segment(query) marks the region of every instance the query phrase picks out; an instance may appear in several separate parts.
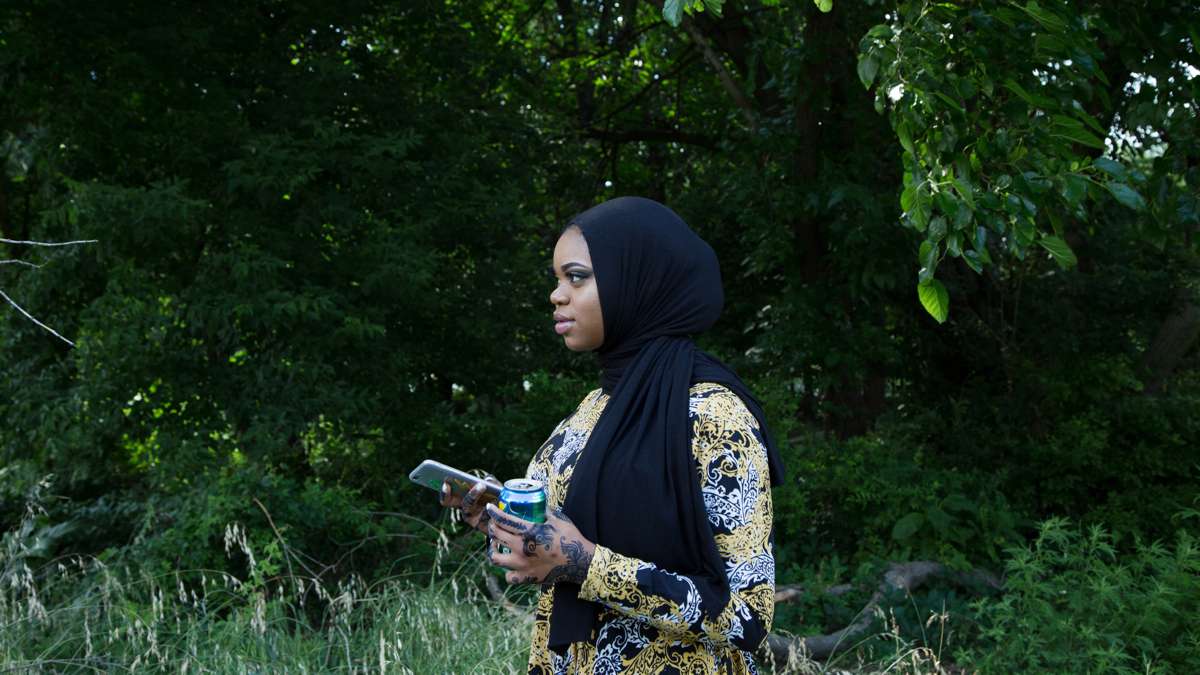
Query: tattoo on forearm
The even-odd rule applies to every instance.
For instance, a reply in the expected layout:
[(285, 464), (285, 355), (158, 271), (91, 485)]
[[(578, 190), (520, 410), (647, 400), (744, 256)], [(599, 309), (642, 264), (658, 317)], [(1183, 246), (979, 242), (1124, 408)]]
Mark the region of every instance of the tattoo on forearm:
[(548, 586), (560, 580), (581, 583), (585, 580), (593, 557), (592, 553), (585, 550), (583, 542), (565, 537), (560, 537), (559, 542), (560, 549), (567, 561), (551, 569), (542, 583)]

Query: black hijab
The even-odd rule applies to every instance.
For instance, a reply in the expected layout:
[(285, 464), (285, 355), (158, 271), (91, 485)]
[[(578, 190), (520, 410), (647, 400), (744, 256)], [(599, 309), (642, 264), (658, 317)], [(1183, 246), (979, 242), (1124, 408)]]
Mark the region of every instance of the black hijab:
[[(777, 449), (768, 436), (763, 409), (736, 375), (717, 359), (696, 348), (691, 338), (709, 328), (719, 317), (724, 301), (718, 262), (714, 251), (668, 207), (646, 198), (622, 197), (597, 205), (569, 221), (580, 228), (589, 248), (599, 293), (605, 340), (597, 351), (603, 371), (602, 387), (611, 396), (574, 468), (563, 509), (585, 537), (620, 554), (651, 562), (663, 569), (692, 578), (711, 619), (729, 602), (729, 582), (709, 524), (692, 452), (692, 431), (689, 419), (689, 386), (699, 382), (721, 383), (739, 396), (758, 421), (766, 441), (772, 485), (780, 484), (784, 471)], [(561, 653), (573, 642), (590, 640), (599, 605), (578, 600), (579, 585), (560, 582), (555, 588), (548, 646)]]

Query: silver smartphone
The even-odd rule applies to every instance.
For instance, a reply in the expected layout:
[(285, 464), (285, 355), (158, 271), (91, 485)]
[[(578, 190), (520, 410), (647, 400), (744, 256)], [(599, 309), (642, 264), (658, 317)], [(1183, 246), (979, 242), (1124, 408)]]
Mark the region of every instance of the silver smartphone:
[[(440, 492), (444, 481), (451, 485), (452, 492), (460, 496), (464, 495), (477, 483), (483, 479), (431, 459), (426, 459), (409, 474), (410, 480), (420, 485)], [(488, 479), (485, 493), (490, 500), (497, 501), (503, 487), (498, 482)]]

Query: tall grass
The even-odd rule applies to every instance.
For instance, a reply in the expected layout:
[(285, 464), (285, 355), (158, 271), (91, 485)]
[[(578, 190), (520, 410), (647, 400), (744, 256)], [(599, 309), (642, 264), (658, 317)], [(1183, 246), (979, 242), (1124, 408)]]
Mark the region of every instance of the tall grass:
[(70, 558), (30, 568), (29, 552), (15, 532), (6, 533), (0, 552), (0, 672), (97, 672), (146, 671), (248, 673), (274, 672), (475, 673), (517, 673), (525, 670), (531, 623), (480, 593), (477, 582), (487, 571), (481, 559), (473, 555), (453, 570), (419, 579), (400, 576), (368, 585), (354, 576), (327, 587), (320, 579), (292, 574), (267, 576), (240, 528), (232, 525), (225, 535), (232, 554), (247, 556), (247, 578), (200, 570), (153, 576), (125, 566), (114, 568), (95, 558)]
[[(519, 606), (529, 599), (530, 589), (516, 589), (517, 603), (495, 601), (480, 588), (483, 579), (494, 572), (478, 553), (452, 547), (443, 530), (429, 525), (430, 542), (437, 542), (431, 569), (423, 574), (395, 577), (368, 584), (356, 576), (328, 583), (316, 575), (297, 574), (285, 544), (257, 552), (239, 525), (226, 528), (226, 551), (246, 564), (242, 579), (225, 572), (194, 570), (155, 575), (124, 565), (112, 566), (96, 558), (74, 557), (33, 566), (37, 552), (25, 543), (35, 514), (31, 511), (21, 527), (0, 539), (0, 673), (157, 671), (179, 673), (343, 672), (348, 673), (524, 673), (531, 627), (530, 618)], [(893, 653), (874, 663), (819, 663), (794, 654), (787, 664), (762, 663), (765, 673), (945, 673), (929, 650), (904, 643), (892, 620)]]

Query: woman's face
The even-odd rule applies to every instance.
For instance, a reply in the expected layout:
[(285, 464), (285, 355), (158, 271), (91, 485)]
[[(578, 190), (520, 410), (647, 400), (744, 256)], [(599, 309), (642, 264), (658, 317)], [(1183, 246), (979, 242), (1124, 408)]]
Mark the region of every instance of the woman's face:
[(574, 351), (591, 351), (600, 347), (604, 340), (604, 329), (598, 288), (587, 243), (578, 227), (570, 227), (560, 237), (555, 247), (553, 259), (553, 270), (557, 281), (555, 289), (550, 293), (550, 300), (555, 309), (554, 318), (556, 333), (563, 337), (566, 347)]

